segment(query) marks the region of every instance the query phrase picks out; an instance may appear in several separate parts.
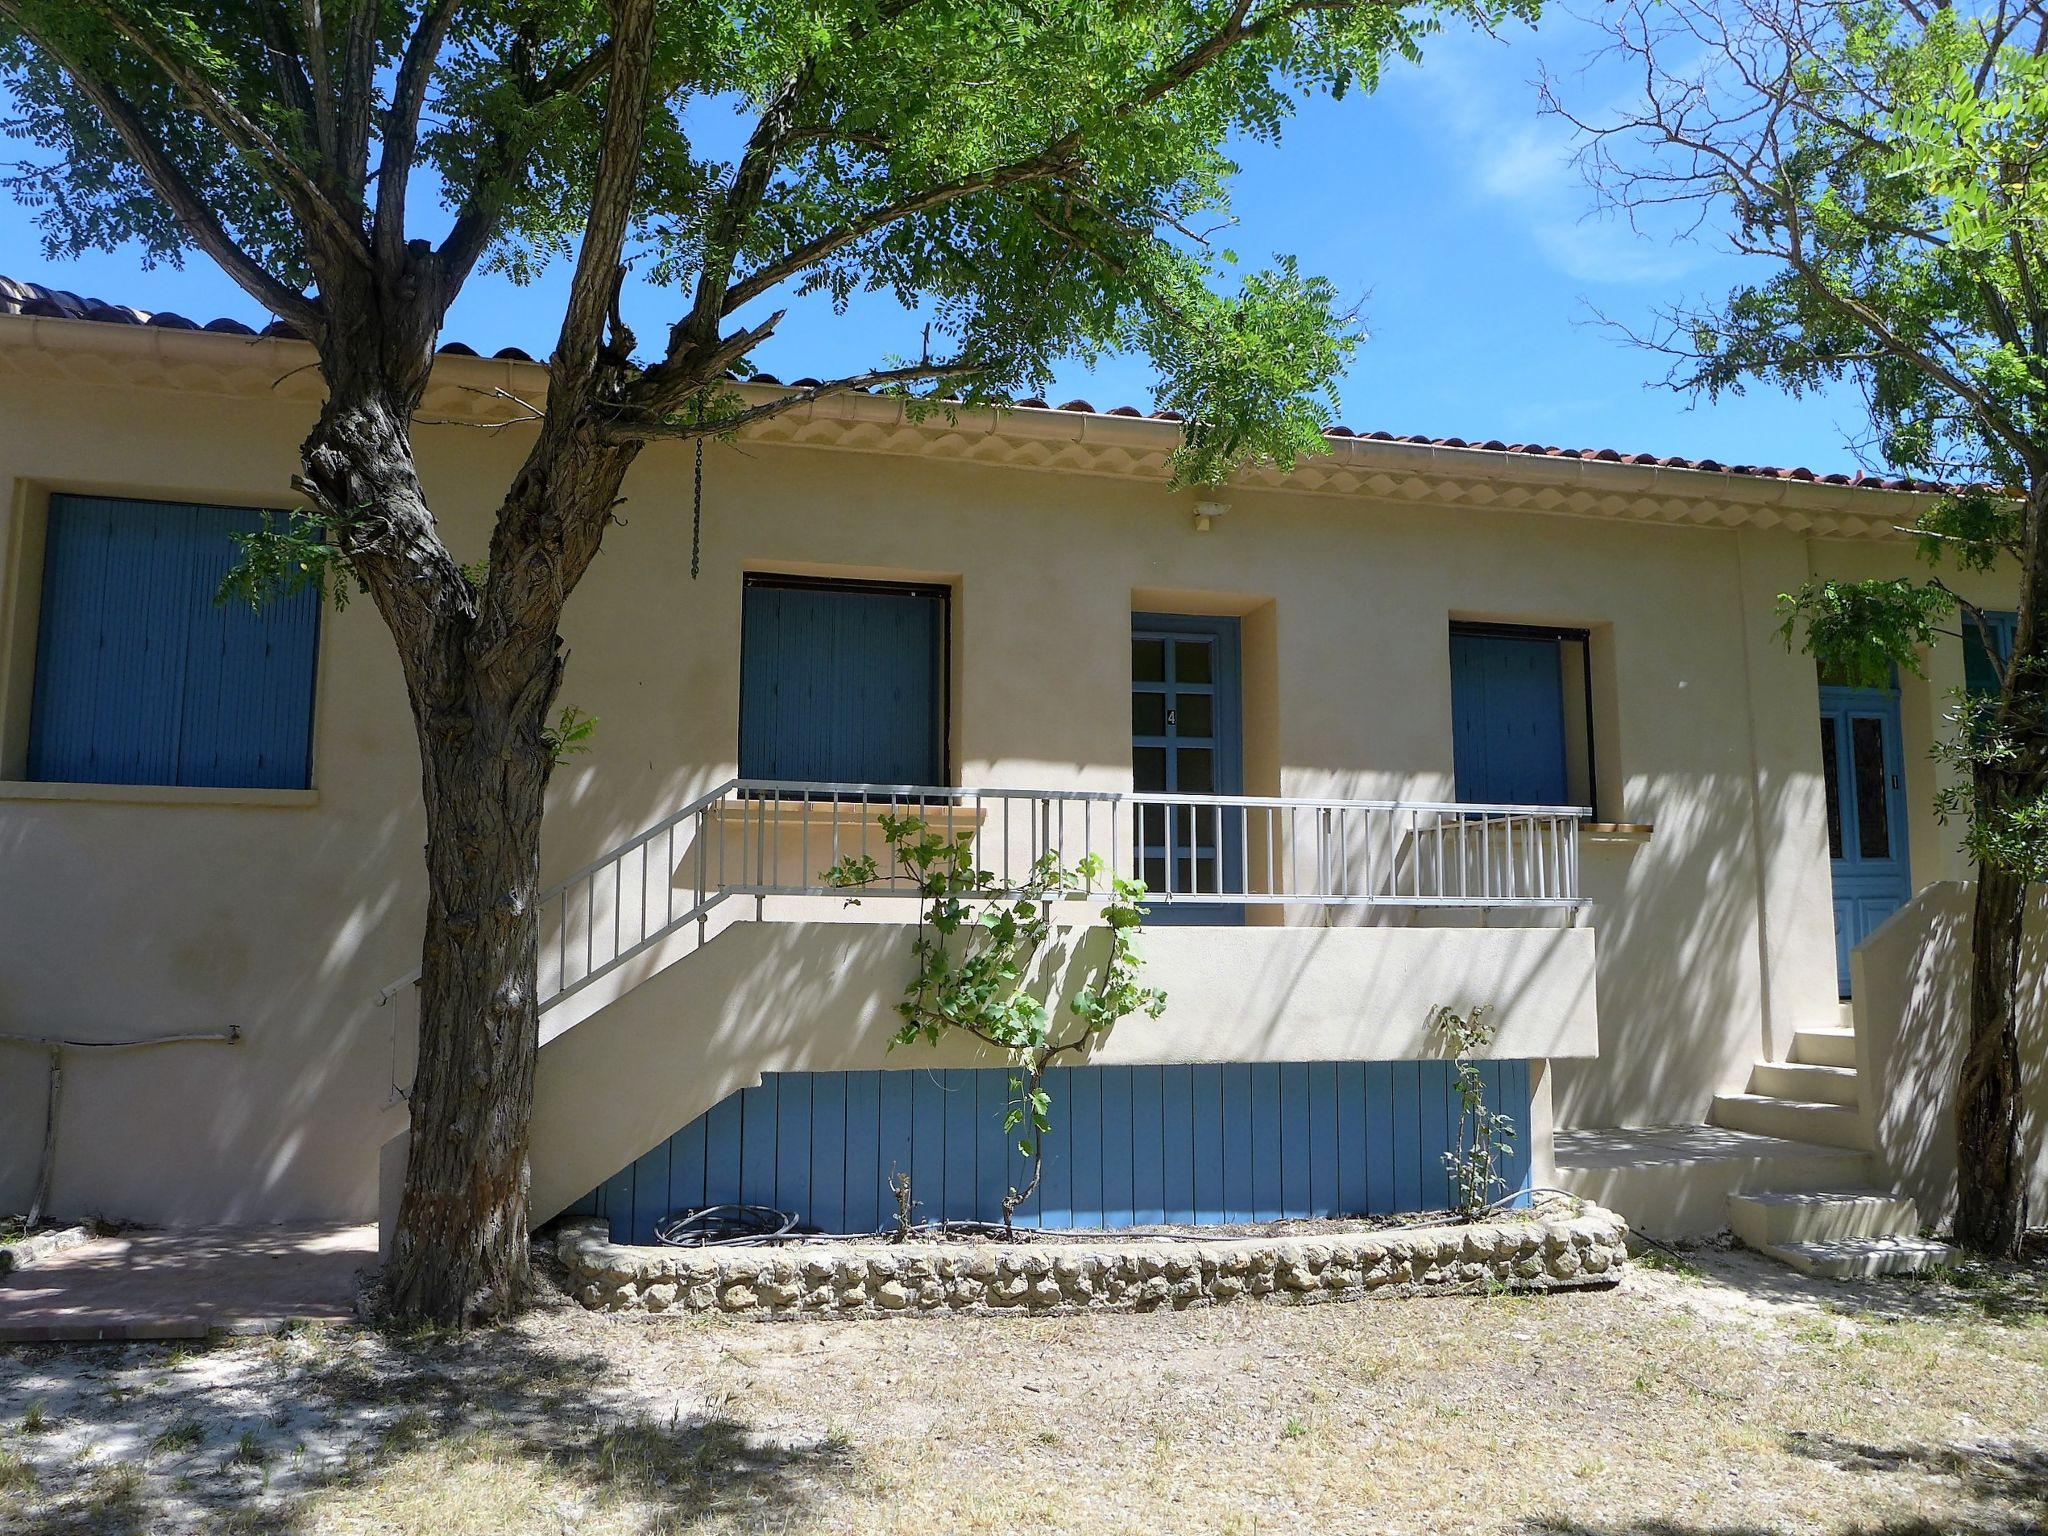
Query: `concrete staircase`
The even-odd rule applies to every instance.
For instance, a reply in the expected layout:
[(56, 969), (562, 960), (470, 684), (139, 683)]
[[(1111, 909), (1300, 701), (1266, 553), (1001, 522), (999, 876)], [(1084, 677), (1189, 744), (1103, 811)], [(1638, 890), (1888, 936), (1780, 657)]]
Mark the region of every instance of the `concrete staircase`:
[(1809, 1274), (1836, 1279), (1917, 1272), (1950, 1259), (1952, 1249), (1921, 1237), (1921, 1216), (1911, 1199), (1874, 1186), (1862, 1114), (1853, 1017), (1845, 1003), (1839, 1025), (1797, 1031), (1786, 1062), (1756, 1062), (1745, 1092), (1715, 1096), (1709, 1126), (1559, 1133), (1555, 1143), (1559, 1183), (1619, 1211), (1652, 1236), (1699, 1236), (1728, 1225), (1741, 1242)]
[[(1834, 1279), (1917, 1272), (1948, 1259), (1952, 1249), (1920, 1237), (1923, 1222), (1913, 1200), (1869, 1185), (1867, 1177), (1857, 1183), (1732, 1192), (1727, 1201), (1729, 1225), (1739, 1241), (1807, 1273)], [(1838, 1026), (1796, 1031), (1788, 1061), (1755, 1063), (1746, 1092), (1715, 1096), (1711, 1118), (1719, 1126), (1863, 1152), (1869, 1144), (1862, 1116), (1852, 1007), (1845, 1004)]]

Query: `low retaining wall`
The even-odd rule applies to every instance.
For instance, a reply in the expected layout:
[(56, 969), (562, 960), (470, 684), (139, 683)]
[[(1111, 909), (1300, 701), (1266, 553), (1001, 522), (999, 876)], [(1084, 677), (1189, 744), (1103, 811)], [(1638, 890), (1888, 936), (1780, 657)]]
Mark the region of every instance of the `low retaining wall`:
[(1626, 1223), (1598, 1206), (1464, 1226), (1343, 1233), (1311, 1238), (1269, 1237), (1180, 1242), (1143, 1238), (1025, 1245), (853, 1242), (762, 1248), (677, 1249), (613, 1244), (603, 1221), (575, 1220), (558, 1227), (556, 1249), (580, 1301), (596, 1310), (713, 1312), (764, 1317), (841, 1314), (1133, 1311), (1221, 1304), (1247, 1297), (1303, 1303), (1503, 1289), (1530, 1292), (1612, 1285), (1625, 1264)]

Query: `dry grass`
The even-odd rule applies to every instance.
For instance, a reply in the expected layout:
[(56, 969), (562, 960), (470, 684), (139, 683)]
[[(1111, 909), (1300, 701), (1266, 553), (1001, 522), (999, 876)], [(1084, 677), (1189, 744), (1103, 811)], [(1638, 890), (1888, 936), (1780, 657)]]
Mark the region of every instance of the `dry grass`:
[(400, 1340), (361, 1331), (219, 1346), (170, 1362), (161, 1346), (0, 1352), (0, 1399), (48, 1398), (52, 1431), (8, 1438), (0, 1529), (342, 1533), (901, 1532), (1356, 1530), (1686, 1536), (1910, 1536), (1910, 1532), (2011, 1533), (2048, 1529), (2048, 1324), (2037, 1276), (1850, 1287), (1807, 1282), (1748, 1258), (1704, 1252), (1690, 1273), (1636, 1271), (1619, 1293), (1042, 1320), (929, 1319), (828, 1325), (605, 1318), (557, 1308), (490, 1336)]

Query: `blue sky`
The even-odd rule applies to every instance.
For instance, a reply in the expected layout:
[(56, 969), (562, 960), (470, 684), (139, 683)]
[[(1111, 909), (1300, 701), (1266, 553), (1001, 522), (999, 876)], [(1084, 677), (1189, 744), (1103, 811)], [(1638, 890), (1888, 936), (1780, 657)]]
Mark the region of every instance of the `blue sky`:
[[(1643, 238), (1592, 213), (1592, 196), (1572, 166), (1563, 125), (1538, 117), (1533, 82), (1542, 66), (1566, 75), (1582, 67), (1595, 37), (1556, 10), (1536, 34), (1520, 27), (1498, 40), (1464, 32), (1435, 39), (1420, 69), (1395, 61), (1378, 94), (1309, 105), (1278, 147), (1241, 145), (1235, 228), (1227, 238), (1249, 264), (1288, 251), (1358, 302), (1370, 336), (1342, 384), (1343, 421), (1356, 429), (1589, 446), (1830, 469), (1856, 468), (1861, 410), (1852, 393), (1796, 401), (1762, 388), (1717, 403), (1693, 402), (1654, 385), (1664, 366), (1593, 317), (1642, 323), (1658, 305), (1724, 290), (1761, 270), (1706, 245)], [(0, 272), (147, 308), (262, 321), (256, 306), (201, 259), (146, 274), (132, 251), (55, 264), (43, 256), (28, 214), (0, 203)], [(919, 322), (885, 298), (867, 298), (842, 319), (818, 302), (799, 304), (757, 361), (785, 377), (858, 371), (893, 353), (916, 353)], [(480, 275), (455, 306), (446, 334), (488, 351), (510, 343), (546, 355), (566, 274), (553, 270), (530, 290)], [(1094, 371), (1064, 369), (1056, 399), (1083, 396), (1099, 407), (1149, 403), (1150, 375), (1142, 359), (1114, 359)], [(674, 312), (674, 295), (646, 290), (630, 295), (628, 318), (644, 339), (660, 336)], [(1595, 73), (1576, 89), (1596, 108), (1603, 83)]]

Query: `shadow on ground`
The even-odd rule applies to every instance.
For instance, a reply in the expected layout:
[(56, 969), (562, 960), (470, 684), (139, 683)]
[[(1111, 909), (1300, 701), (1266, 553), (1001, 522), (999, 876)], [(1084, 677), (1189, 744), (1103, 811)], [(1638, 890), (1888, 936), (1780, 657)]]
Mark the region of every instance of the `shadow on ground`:
[[(2048, 1527), (2048, 1451), (2013, 1445), (1967, 1447), (1918, 1445), (1874, 1446), (1823, 1435), (1795, 1432), (1787, 1437), (1786, 1450), (1849, 1472), (1914, 1473), (1954, 1480), (1967, 1497), (1985, 1504), (1983, 1511), (1933, 1520), (1910, 1517), (1884, 1521), (1843, 1524), (1834, 1528), (1834, 1536), (2037, 1536)], [(1784, 1536), (1780, 1528), (1769, 1524), (1693, 1524), (1654, 1519), (1618, 1526), (1543, 1519), (1523, 1526), (1530, 1536)]]
[(1775, 1311), (1819, 1310), (1858, 1322), (1986, 1322), (2026, 1328), (2048, 1319), (2048, 1233), (2030, 1235), (2028, 1256), (2018, 1263), (1962, 1258), (1921, 1275), (1845, 1282), (1811, 1276), (1732, 1244), (1685, 1244), (1672, 1251), (1648, 1247), (1631, 1258), (1639, 1268), (1664, 1272), (1726, 1288), (1752, 1310)]
[[(726, 1417), (635, 1401), (618, 1390), (614, 1365), (596, 1350), (539, 1343), (514, 1329), (447, 1337), (304, 1332), (280, 1340), (256, 1369), (271, 1371), (264, 1418), (250, 1420), (250, 1377), (226, 1371), (214, 1380), (187, 1381), (215, 1350), (109, 1346), (131, 1366), (178, 1366), (173, 1413), (150, 1421), (151, 1434), (128, 1452), (103, 1445), (75, 1477), (47, 1476), (7, 1494), (47, 1536), (134, 1536), (186, 1529), (263, 1536), (332, 1529), (405, 1533), (553, 1530), (550, 1509), (568, 1516), (566, 1526), (685, 1532), (795, 1524), (856, 1460), (841, 1442), (776, 1443)], [(246, 1343), (216, 1352), (225, 1364), (250, 1355)]]

